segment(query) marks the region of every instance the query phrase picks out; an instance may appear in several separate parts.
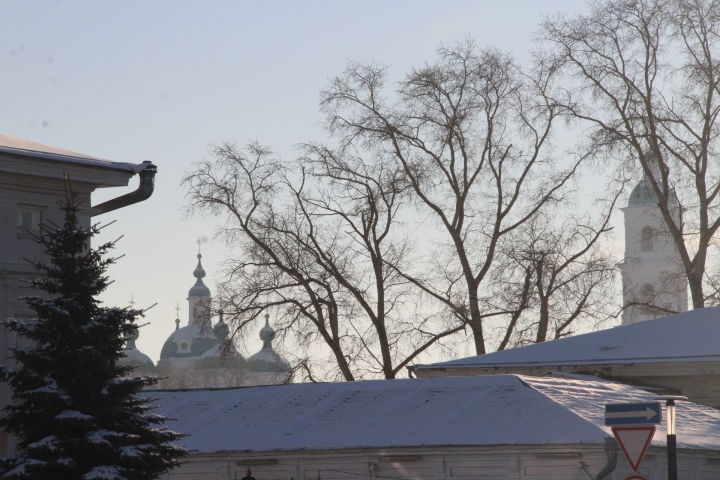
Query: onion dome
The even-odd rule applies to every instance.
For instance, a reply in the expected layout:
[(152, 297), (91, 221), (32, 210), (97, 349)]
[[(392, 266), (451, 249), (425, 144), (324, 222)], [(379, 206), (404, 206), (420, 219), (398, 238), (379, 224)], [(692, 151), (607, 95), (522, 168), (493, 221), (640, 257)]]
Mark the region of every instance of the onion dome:
[(188, 298), (197, 297), (210, 297), (211, 293), (208, 287), (204, 283), (202, 279), (206, 276), (206, 273), (202, 266), (201, 261), (202, 256), (199, 252), (197, 255), (198, 261), (196, 268), (193, 272), (193, 276), (197, 279), (195, 283), (188, 293)]
[(131, 337), (127, 339), (127, 343), (122, 355), (118, 361), (119, 365), (133, 368), (132, 374), (143, 376), (148, 375), (156, 375), (157, 371), (153, 361), (145, 354), (136, 348), (136, 341), (139, 337), (139, 330), (136, 328)]
[[(630, 195), (628, 202), (628, 207), (654, 206), (658, 206), (658, 198), (648, 177), (644, 176), (642, 180), (635, 186)], [(679, 206), (679, 202), (674, 189), (671, 189), (669, 193), (668, 204), (670, 206)]]
[(272, 346), (272, 341), (275, 336), (275, 331), (269, 324), (269, 315), (265, 314), (265, 325), (260, 331), (259, 335), (264, 344), (260, 351), (248, 358), (247, 363), (247, 367), (249, 371), (256, 373), (289, 374), (291, 369), (289, 364), (285, 359), (275, 352)]
[(197, 368), (201, 369), (224, 368), (238, 369), (244, 367), (245, 361), (230, 341), (229, 338), (230, 329), (224, 321), (223, 316), (221, 311), (220, 318), (216, 324), (212, 329), (213, 334), (217, 342), (217, 344), (202, 354), (202, 358), (197, 362)]
[(220, 312), (220, 319), (213, 328), (213, 332), (218, 339), (225, 341), (227, 341), (229, 336), (230, 330), (228, 326), (224, 321), (222, 312)]

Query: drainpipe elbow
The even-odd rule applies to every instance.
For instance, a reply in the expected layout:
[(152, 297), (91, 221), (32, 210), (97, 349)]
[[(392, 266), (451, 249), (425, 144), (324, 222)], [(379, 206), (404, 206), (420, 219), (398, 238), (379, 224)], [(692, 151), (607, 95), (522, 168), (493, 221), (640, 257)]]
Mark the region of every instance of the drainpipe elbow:
[(157, 171), (157, 167), (149, 161), (145, 161), (140, 165), (143, 167), (139, 174), (140, 181), (137, 189), (134, 191), (107, 201), (92, 207), (93, 215), (98, 215), (122, 208), (145, 200), (151, 196), (154, 190), (154, 181)]

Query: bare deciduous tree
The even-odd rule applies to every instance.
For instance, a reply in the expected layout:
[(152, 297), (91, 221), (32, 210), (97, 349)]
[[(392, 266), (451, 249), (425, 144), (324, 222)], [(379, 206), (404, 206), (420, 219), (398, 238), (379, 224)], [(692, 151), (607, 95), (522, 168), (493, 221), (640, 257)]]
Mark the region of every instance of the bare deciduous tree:
[(493, 280), (494, 287), (485, 301), (498, 311), (503, 304), (511, 312), (510, 323), (503, 327), (499, 351), (518, 344), (537, 343), (569, 335), (579, 319), (594, 320), (596, 324), (608, 319), (609, 314), (608, 299), (613, 294), (612, 281), (616, 268), (610, 254), (602, 250), (599, 240), (610, 230), (609, 219), (615, 202), (613, 200), (602, 215), (598, 227), (587, 221), (571, 219), (558, 223), (544, 215), (538, 216), (526, 224), (511, 237), (513, 241), (503, 245), (498, 261), (500, 265)]
[(329, 129), (344, 145), (380, 151), (400, 167), (414, 195), (446, 233), (452, 253), (447, 264), (437, 266), (438, 275), (430, 277), (403, 271), (403, 276), (446, 307), (458, 320), (471, 328), (477, 354), (487, 351), (485, 324), (486, 318), (507, 315), (505, 311), (483, 310), (480, 291), (490, 279), (503, 239), (544, 211), (556, 207), (565, 194), (567, 184), (578, 168), (580, 159), (564, 165), (551, 155), (549, 145), (552, 128), (558, 117), (558, 108), (548, 99), (555, 77), (555, 67), (538, 59), (536, 70), (526, 75), (508, 57), (493, 50), (478, 51), (470, 43), (440, 49), (437, 62), (412, 71), (399, 83), (397, 103), (390, 103), (384, 97), (385, 67), (353, 64), (322, 93), (322, 102), (329, 119)]
[(462, 325), (442, 326), (419, 317), (420, 313), (408, 311), (402, 303), (410, 285), (387, 265), (402, 266), (407, 250), (405, 240), (392, 232), (403, 186), (397, 170), (380, 163), (372, 165), (346, 154), (340, 154), (320, 145), (306, 145), (306, 154), (294, 169), (284, 166), (266, 149), (253, 144), (246, 153), (230, 145), (216, 149), (214, 161), (205, 163), (185, 179), (194, 207), (228, 217), (229, 221), (222, 232), (229, 243), (244, 242), (243, 258), (231, 264), (228, 279), (223, 286), (223, 309), (241, 331), (268, 307), (282, 307), (281, 330), (297, 334), (301, 345), (312, 345), (318, 336), (330, 350), (342, 379), (351, 380), (369, 375), (393, 378), (415, 358), (439, 340), (462, 329)]
[[(718, 291), (707, 271), (708, 254), (720, 224), (720, 165), (718, 161), (720, 97), (720, 65), (718, 61), (720, 34), (720, 3), (715, 0), (614, 0), (606, 2), (594, 2), (589, 14), (570, 19), (562, 18), (547, 21), (544, 28), (545, 37), (554, 47), (569, 85), (566, 95), (555, 98), (568, 113), (592, 128), (591, 148), (609, 153), (631, 162), (638, 162), (656, 195), (658, 208), (678, 250), (689, 284), (694, 308), (703, 307), (709, 296)], [(673, 214), (675, 190), (681, 200), (680, 218)]]
[[(320, 144), (305, 144), (302, 158), (284, 165), (267, 150), (254, 144), (243, 151), (228, 144), (216, 150), (214, 160), (202, 164), (186, 179), (193, 208), (226, 218), (220, 233), (229, 244), (241, 247), (241, 256), (229, 264), (227, 280), (221, 285), (223, 311), (235, 319), (236, 332), (242, 332), (268, 307), (280, 312), (279, 331), (305, 345), (323, 344), (330, 352), (335, 371), (347, 381), (371, 375), (391, 378), (429, 349), (444, 346), (454, 335), (469, 328), (476, 351), (485, 354), (490, 343), (503, 348), (527, 341), (542, 341), (568, 334), (577, 321), (599, 317), (609, 309), (599, 307), (598, 298), (612, 279), (613, 267), (599, 252), (599, 242), (608, 230), (608, 212), (597, 225), (567, 221), (561, 213), (584, 157), (554, 155), (550, 145), (551, 132), (560, 112), (548, 93), (554, 88), (556, 68), (538, 56), (536, 69), (525, 74), (509, 58), (493, 50), (478, 51), (471, 43), (440, 50), (437, 62), (410, 72), (400, 83), (393, 102), (384, 98), (385, 67), (353, 64), (321, 94), (334, 149)], [(325, 378), (306, 354), (300, 363), (309, 378)]]

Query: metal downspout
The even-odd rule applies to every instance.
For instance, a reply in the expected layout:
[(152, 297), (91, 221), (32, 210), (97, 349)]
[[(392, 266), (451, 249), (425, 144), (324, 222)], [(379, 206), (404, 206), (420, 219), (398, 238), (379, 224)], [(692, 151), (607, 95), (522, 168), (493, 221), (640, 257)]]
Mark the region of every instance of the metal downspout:
[(94, 216), (109, 212), (145, 200), (151, 196), (154, 190), (154, 179), (157, 172), (157, 167), (149, 161), (145, 161), (141, 164), (146, 166), (139, 172), (140, 181), (138, 187), (135, 191), (129, 193), (112, 199), (92, 207), (92, 211)]
[(606, 464), (601, 471), (597, 475), (594, 480), (600, 480), (604, 479), (610, 475), (615, 469), (617, 465), (618, 451), (618, 445), (616, 441), (613, 437), (607, 437), (605, 440), (605, 449), (608, 460)]

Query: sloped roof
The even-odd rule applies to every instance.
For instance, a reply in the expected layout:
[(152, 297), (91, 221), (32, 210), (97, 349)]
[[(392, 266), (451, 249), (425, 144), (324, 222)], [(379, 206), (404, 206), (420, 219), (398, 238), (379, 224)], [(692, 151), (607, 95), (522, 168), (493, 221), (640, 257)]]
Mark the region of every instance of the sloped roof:
[[(311, 384), (300, 384), (216, 390), (194, 390), (148, 392), (161, 414), (176, 420), (167, 425), (172, 429), (187, 435), (180, 443), (197, 452), (208, 453), (227, 451), (255, 452), (398, 447), (576, 444), (602, 444), (610, 434), (608, 428), (603, 426), (604, 404), (652, 400), (653, 394), (619, 383), (581, 378), (548, 378), (511, 375), (497, 375)], [(706, 407), (683, 403), (678, 409), (678, 427), (682, 434), (679, 438), (682, 447), (720, 450), (720, 412)], [(659, 444), (664, 437), (659, 432), (656, 437)]]
[(582, 365), (703, 361), (720, 361), (720, 307), (693, 310), (679, 314), (575, 336), (482, 355), (428, 365), (417, 365), (416, 369), (443, 367), (455, 368), (472, 367), (539, 366)]
[(116, 162), (63, 149), (42, 144), (28, 140), (0, 134), (0, 153), (8, 153), (14, 155), (80, 164), (128, 171), (136, 173), (142, 170), (145, 166), (141, 164), (135, 164), (120, 162)]

